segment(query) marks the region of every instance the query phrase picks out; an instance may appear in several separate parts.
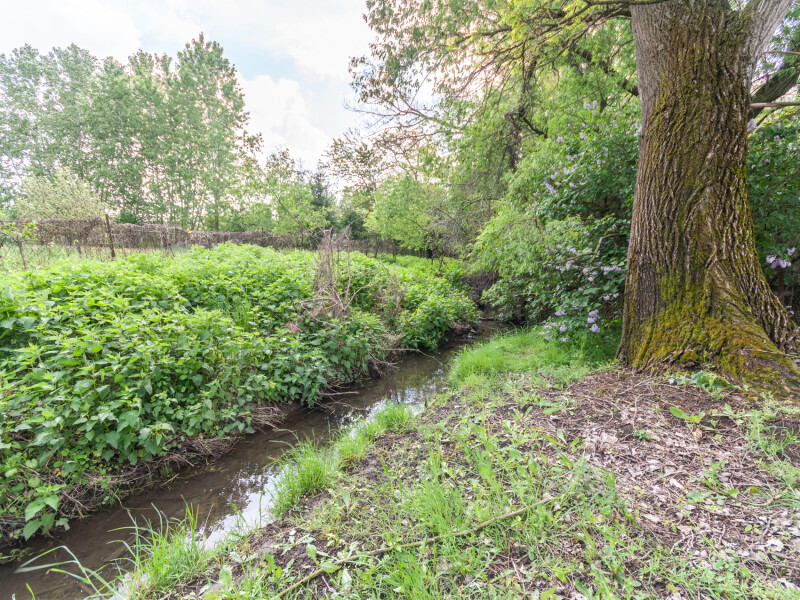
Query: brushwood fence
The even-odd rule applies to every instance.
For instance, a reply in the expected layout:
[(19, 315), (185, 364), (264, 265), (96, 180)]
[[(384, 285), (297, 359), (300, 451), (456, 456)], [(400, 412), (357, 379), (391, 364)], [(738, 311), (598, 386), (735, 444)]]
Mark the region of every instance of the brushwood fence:
[[(322, 232), (307, 232), (302, 235), (280, 234), (259, 230), (235, 232), (191, 231), (176, 226), (155, 224), (141, 225), (114, 222), (107, 218), (88, 218), (84, 219), (43, 219), (35, 221), (0, 221), (0, 271), (7, 272), (40, 268), (60, 259), (83, 259), (110, 260), (135, 253), (148, 252), (160, 252), (171, 254), (184, 251), (194, 246), (211, 247), (224, 243), (250, 244), (278, 249), (316, 248)], [(375, 237), (353, 240), (353, 249), (366, 253), (403, 253), (393, 242)]]

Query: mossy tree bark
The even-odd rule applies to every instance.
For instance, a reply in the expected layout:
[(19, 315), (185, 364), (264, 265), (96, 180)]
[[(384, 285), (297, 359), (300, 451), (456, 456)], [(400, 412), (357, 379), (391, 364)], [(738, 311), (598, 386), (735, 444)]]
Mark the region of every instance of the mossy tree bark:
[(653, 370), (669, 364), (691, 366), (713, 363), (735, 379), (797, 380), (798, 370), (787, 354), (797, 350), (797, 332), (783, 306), (769, 288), (758, 263), (746, 185), (749, 88), (758, 57), (789, 8), (792, 0), (753, 0), (741, 10), (732, 10), (725, 0), (667, 0), (660, 3), (631, 7), (642, 113), (642, 135), (628, 261), (621, 358), (636, 369)]

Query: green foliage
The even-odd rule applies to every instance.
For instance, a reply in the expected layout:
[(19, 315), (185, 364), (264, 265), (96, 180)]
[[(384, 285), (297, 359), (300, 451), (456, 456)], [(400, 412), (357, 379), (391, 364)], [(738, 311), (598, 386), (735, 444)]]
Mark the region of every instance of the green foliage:
[(375, 205), (367, 220), (366, 225), (369, 230), (382, 236), (397, 241), (401, 246), (415, 250), (428, 250), (431, 246), (431, 205), (436, 201), (431, 197), (443, 193), (442, 189), (420, 183), (408, 175), (384, 181), (375, 193)]
[(21, 193), (13, 205), (13, 216), (18, 219), (28, 220), (62, 218), (84, 218), (101, 217), (105, 215), (106, 207), (94, 190), (73, 176), (69, 169), (58, 169), (50, 179), (41, 176), (31, 175), (22, 182)]
[(583, 124), (569, 127), (557, 138), (523, 160), (510, 182), (507, 200), (479, 236), (473, 254), (479, 268), (499, 273), (501, 280), (483, 296), (504, 317), (512, 320), (545, 323), (542, 332), (548, 339), (567, 340), (587, 332), (597, 333), (603, 327), (613, 326), (619, 317), (627, 246), (626, 237), (629, 228), (636, 160), (635, 114), (624, 111), (599, 113), (595, 104), (587, 104), (582, 111)]
[[(89, 477), (111, 477), (122, 463), (132, 465), (179, 450), (193, 439), (235, 436), (251, 430), (251, 409), (259, 404), (298, 401), (314, 405), (328, 387), (353, 381), (368, 371), (371, 362), (384, 359), (398, 336), (403, 347), (435, 347), (451, 326), (476, 320), (474, 305), (424, 259), (389, 267), (360, 255), (351, 256), (357, 291), (350, 313), (338, 319), (321, 310), (312, 290), (314, 275), (313, 254), (306, 252), (282, 253), (259, 247), (223, 245), (210, 250), (197, 248), (168, 262), (161, 255), (138, 255), (113, 263), (58, 264), (46, 270), (24, 273), (0, 294), (0, 409), (6, 417), (0, 425), (0, 499), (3, 513), (19, 521), (25, 537), (58, 523), (61, 490), (85, 483)], [(409, 292), (398, 305), (392, 301), (405, 287)], [(343, 273), (341, 287), (354, 283)]]
[[(478, 268), (498, 273), (501, 279), (483, 298), (505, 319), (542, 324), (542, 334), (550, 339), (566, 340), (586, 332), (615, 326), (620, 318), (638, 146), (635, 109), (608, 107), (601, 112), (597, 103), (586, 103), (563, 128), (560, 135), (541, 144), (521, 162), (509, 182), (506, 199), (478, 237), (472, 254)], [(753, 135), (749, 181), (757, 244), (768, 280), (788, 304), (794, 295), (798, 281), (795, 242), (800, 234), (796, 205), (800, 192), (798, 166), (798, 127), (790, 121), (777, 122), (761, 126)]]
[[(75, 45), (42, 54), (26, 45), (0, 57), (0, 119), (4, 124), (4, 134), (0, 142), (0, 203), (18, 205), (20, 176), (50, 177), (63, 165), (98, 194), (104, 203), (113, 208), (124, 222), (168, 222), (192, 228), (206, 225), (217, 230), (226, 213), (241, 204), (248, 172), (253, 170), (258, 139), (245, 132), (248, 118), (236, 73), (217, 42), (206, 41), (202, 35), (188, 43), (174, 60), (164, 55), (136, 52), (124, 66), (110, 58), (101, 62)], [(41, 196), (53, 197), (53, 192), (36, 179), (23, 188), (24, 203), (48, 212), (63, 199), (54, 198), (42, 205)], [(64, 189), (64, 178), (56, 174), (52, 189)], [(21, 207), (27, 216), (32, 207)], [(75, 210), (57, 216), (75, 215)], [(78, 209), (78, 216), (89, 209)]]
[(797, 207), (800, 200), (800, 127), (795, 118), (789, 116), (780, 120), (773, 120), (758, 128), (751, 137), (751, 146), (748, 161), (748, 184), (755, 227), (756, 242), (766, 276), (787, 304), (793, 304), (800, 287), (800, 270), (797, 251), (800, 240), (800, 212)]

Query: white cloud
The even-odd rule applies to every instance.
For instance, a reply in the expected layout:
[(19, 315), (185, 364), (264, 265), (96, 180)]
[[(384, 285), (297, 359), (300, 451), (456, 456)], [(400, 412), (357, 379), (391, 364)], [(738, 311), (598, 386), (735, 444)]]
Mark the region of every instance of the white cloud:
[[(361, 17), (363, 0), (335, 0), (320, 2), (288, 2), (281, 0), (230, 0), (223, 4), (215, 0), (197, 0), (191, 4), (191, 11), (203, 15), (210, 28), (225, 35), (233, 35), (249, 44), (292, 59), (297, 67), (319, 76), (347, 80), (349, 57), (364, 53), (371, 36), (370, 31)], [(168, 0), (167, 5), (180, 12), (187, 5), (185, 0)]]
[(100, 57), (112, 56), (123, 61), (140, 47), (140, 36), (132, 18), (121, 9), (103, 4), (98, 0), (57, 0), (49, 1), (8, 2), (3, 5), (3, 18), (0, 22), (0, 52), (4, 53), (28, 43), (42, 51), (47, 51), (53, 47), (65, 47), (74, 43)]
[(207, 38), (221, 43), (229, 59), (246, 73), (242, 83), (251, 117), (250, 131), (263, 133), (265, 151), (269, 152), (279, 145), (285, 145), (312, 168), (333, 137), (342, 134), (356, 119), (343, 106), (343, 97), (348, 94), (348, 63), (349, 57), (364, 54), (371, 34), (361, 16), (364, 7), (363, 0), (305, 0), (289, 2), (282, 0), (79, 0), (29, 0), (21, 2), (4, 2), (0, 31), (0, 54), (27, 43), (43, 51), (75, 43), (100, 58), (112, 56), (121, 62), (140, 48), (148, 52), (165, 52), (173, 56), (187, 42), (203, 30)]
[(306, 168), (313, 168), (329, 143), (330, 135), (314, 124), (311, 117), (312, 113), (300, 84), (296, 81), (285, 79), (274, 80), (268, 75), (259, 75), (249, 80), (242, 78), (241, 82), (245, 95), (245, 101), (251, 117), (249, 129), (254, 132), (259, 132), (263, 135), (264, 149), (267, 153), (279, 146), (287, 146), (293, 155), (302, 159)]

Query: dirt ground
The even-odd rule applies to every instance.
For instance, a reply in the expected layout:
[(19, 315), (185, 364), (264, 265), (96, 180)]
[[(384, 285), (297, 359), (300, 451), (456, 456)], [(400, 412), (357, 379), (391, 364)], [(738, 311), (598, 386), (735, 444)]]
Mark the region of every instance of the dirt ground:
[[(537, 386), (521, 375), (515, 392), (493, 404), (485, 419), (490, 432), (500, 434), (512, 413), (526, 411), (527, 428), (547, 433), (556, 443), (552, 450), (583, 457), (596, 468), (613, 474), (617, 491), (635, 515), (641, 532), (701, 568), (715, 569), (714, 558), (736, 555), (749, 570), (790, 590), (800, 590), (800, 497), (792, 470), (783, 473), (775, 465), (800, 466), (800, 448), (793, 437), (800, 434), (800, 417), (795, 410), (775, 410), (771, 402), (749, 400), (736, 391), (709, 391), (690, 385), (673, 384), (666, 377), (646, 377), (618, 367), (595, 374), (560, 389)], [(341, 483), (352, 491), (355, 503), (370, 488), (386, 480), (386, 470), (411, 473), (428, 454), (432, 441), (420, 432), (428, 425), (445, 431), (463, 415), (466, 403), (456, 395), (432, 406), (416, 419), (411, 431), (381, 437), (364, 460), (352, 465)], [(320, 547), (331, 547), (330, 531), (308, 526), (314, 514), (332, 498), (329, 491), (304, 499), (297, 508), (265, 527), (247, 541), (248, 552), (255, 557), (271, 552), (279, 564), (305, 574), (317, 567), (305, 550), (309, 540)], [(521, 590), (536, 591), (522, 578), (531, 560), (520, 548), (511, 545), (490, 569), (520, 574)], [(332, 546), (345, 548), (354, 541), (363, 547), (379, 547), (375, 531), (365, 531), (348, 539), (336, 539)], [(176, 590), (176, 597), (200, 597), (210, 589), (206, 581), (196, 581)], [(458, 460), (456, 444), (444, 434), (435, 440), (447, 460)], [(578, 542), (561, 547), (565, 559), (580, 560), (585, 550)], [(326, 595), (333, 592), (324, 575), (312, 583), (314, 594)], [(557, 582), (560, 597), (581, 598), (574, 588)], [(680, 592), (664, 588), (656, 593), (672, 600), (689, 599)], [(625, 567), (634, 571), (650, 557), (641, 555)], [(234, 576), (241, 576), (241, 566), (232, 562)]]

